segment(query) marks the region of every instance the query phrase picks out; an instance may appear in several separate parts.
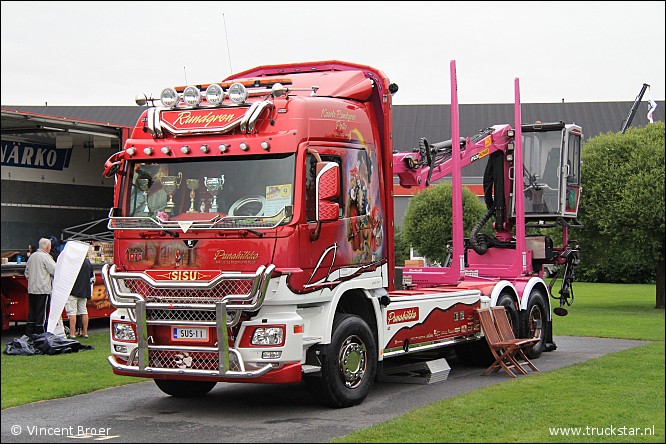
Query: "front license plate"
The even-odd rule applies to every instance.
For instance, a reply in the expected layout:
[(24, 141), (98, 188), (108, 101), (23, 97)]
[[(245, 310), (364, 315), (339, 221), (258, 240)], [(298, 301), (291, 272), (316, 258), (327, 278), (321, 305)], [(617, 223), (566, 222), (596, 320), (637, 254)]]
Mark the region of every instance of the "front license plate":
[(208, 328), (178, 327), (172, 327), (172, 340), (197, 341), (208, 341)]

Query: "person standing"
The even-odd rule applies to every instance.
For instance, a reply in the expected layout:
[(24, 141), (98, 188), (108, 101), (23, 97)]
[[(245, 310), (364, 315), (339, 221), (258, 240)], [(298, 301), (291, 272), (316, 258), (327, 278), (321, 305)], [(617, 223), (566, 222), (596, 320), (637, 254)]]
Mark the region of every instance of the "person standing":
[(86, 305), (88, 300), (91, 299), (92, 289), (92, 285), (94, 277), (93, 267), (89, 259), (85, 257), (78, 275), (66, 302), (65, 309), (69, 319), (70, 329), (70, 338), (75, 339), (77, 330), (76, 325), (77, 315), (81, 315), (82, 321), (82, 334), (84, 338), (88, 338), (88, 330), (89, 318)]
[(39, 249), (29, 256), (24, 273), (28, 283), (28, 295), (29, 303), (26, 333), (29, 336), (33, 334), (40, 334), (45, 332), (45, 326), (47, 307), (52, 289), (52, 281), (55, 271), (55, 261), (50, 253), (51, 249), (51, 240), (42, 237), (39, 241)]

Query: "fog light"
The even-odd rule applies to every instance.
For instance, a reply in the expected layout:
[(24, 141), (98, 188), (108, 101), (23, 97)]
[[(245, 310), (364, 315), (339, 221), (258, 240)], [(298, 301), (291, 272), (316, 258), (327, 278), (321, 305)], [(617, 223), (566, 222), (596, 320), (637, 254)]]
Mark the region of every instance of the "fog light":
[(197, 106), (201, 103), (202, 99), (201, 93), (197, 87), (193, 86), (187, 86), (183, 92), (183, 99), (186, 104), (191, 107)]
[(164, 107), (170, 108), (174, 108), (178, 105), (179, 99), (178, 94), (175, 89), (171, 88), (165, 88), (160, 95), (160, 99)]
[(251, 342), (254, 345), (282, 345), (284, 338), (284, 329), (281, 327), (260, 327), (256, 328), (253, 334)]
[(277, 359), (281, 357), (281, 351), (266, 351), (262, 352), (262, 359)]
[(227, 94), (229, 98), (233, 103), (238, 104), (243, 104), (247, 99), (249, 94), (247, 90), (243, 84), (239, 83), (233, 83), (229, 88)]
[(119, 323), (113, 323), (113, 336), (115, 340), (124, 341), (136, 341), (136, 336), (134, 330), (130, 324), (126, 323), (122, 323), (118, 322)]
[(121, 353), (125, 354), (129, 351), (128, 350), (127, 346), (123, 345), (114, 345), (114, 348), (117, 353)]
[(214, 84), (210, 84), (206, 90), (205, 94), (207, 102), (211, 105), (217, 106), (223, 102), (224, 98), (224, 92), (221, 86)]

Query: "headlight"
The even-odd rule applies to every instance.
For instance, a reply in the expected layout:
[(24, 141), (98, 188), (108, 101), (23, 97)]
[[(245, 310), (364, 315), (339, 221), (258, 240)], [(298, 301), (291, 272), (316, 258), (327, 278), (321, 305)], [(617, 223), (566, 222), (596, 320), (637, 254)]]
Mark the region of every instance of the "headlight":
[(197, 106), (201, 103), (202, 99), (201, 93), (197, 87), (191, 86), (187, 86), (183, 92), (183, 100), (187, 105), (192, 107)]
[(113, 322), (113, 339), (121, 341), (136, 341), (136, 336), (134, 330), (130, 324), (118, 322)]
[(216, 84), (210, 84), (206, 90), (205, 94), (207, 102), (211, 105), (216, 106), (222, 103), (224, 99), (224, 92), (222, 87)]
[(240, 83), (233, 83), (229, 88), (228, 92), (228, 96), (231, 101), (236, 104), (243, 104), (247, 100), (248, 96), (248, 92), (244, 85)]
[(284, 340), (284, 329), (281, 327), (260, 327), (255, 329), (253, 334), (251, 343), (254, 345), (282, 345)]
[(166, 88), (161, 92), (160, 99), (163, 106), (169, 108), (173, 108), (177, 106), (179, 101), (179, 97), (178, 94), (174, 88)]

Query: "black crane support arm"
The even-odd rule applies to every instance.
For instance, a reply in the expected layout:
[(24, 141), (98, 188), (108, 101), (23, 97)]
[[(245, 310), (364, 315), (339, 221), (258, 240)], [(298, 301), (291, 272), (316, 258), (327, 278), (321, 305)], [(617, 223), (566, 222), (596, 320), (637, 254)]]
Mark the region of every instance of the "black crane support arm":
[(649, 88), (649, 84), (643, 83), (642, 87), (640, 92), (636, 98), (633, 105), (627, 118), (624, 122), (621, 129), (621, 133), (624, 134), (627, 128), (630, 126), (639, 105), (647, 88)]

